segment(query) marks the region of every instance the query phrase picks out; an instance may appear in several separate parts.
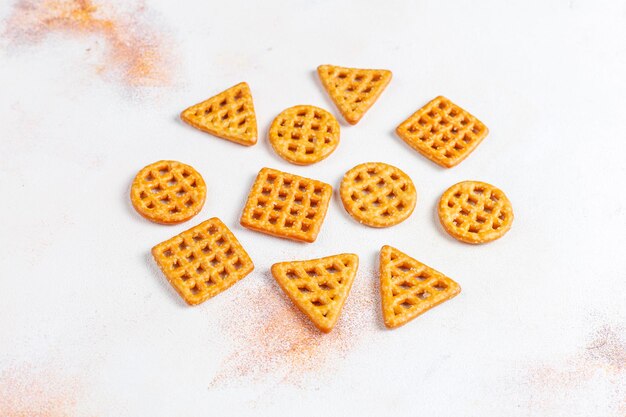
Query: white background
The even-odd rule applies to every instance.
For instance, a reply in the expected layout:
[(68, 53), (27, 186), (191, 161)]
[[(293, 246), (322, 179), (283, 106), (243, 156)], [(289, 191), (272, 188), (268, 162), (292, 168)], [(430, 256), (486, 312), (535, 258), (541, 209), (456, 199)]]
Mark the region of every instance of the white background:
[[(119, 77), (96, 70), (106, 63), (106, 38), (57, 30), (29, 43), (3, 32), (0, 60), (0, 415), (14, 417), (20, 409), (40, 416), (53, 407), (57, 416), (362, 415), (487, 416), (623, 416), (626, 412), (625, 328), (626, 318), (626, 135), (626, 3), (622, 1), (402, 1), (146, 1), (135, 19), (160, 35), (169, 70), (168, 80), (151, 87), (129, 86)], [(224, 363), (236, 349), (256, 349), (238, 342), (237, 323), (263, 314), (265, 295), (280, 292), (267, 271), (273, 262), (342, 253), (355, 252), (362, 262), (352, 295), (335, 332), (351, 327), (342, 345), (330, 342), (333, 336), (310, 335), (322, 353), (311, 351), (312, 369), (302, 370), (297, 361), (250, 375), (233, 372), (224, 384), (211, 382), (221, 372), (232, 372)], [(323, 228), (315, 244), (297, 244), (246, 230), (237, 224), (248, 190), (260, 168), (268, 166), (328, 182), (337, 190), (344, 171), (365, 161), (382, 161), (398, 166), (411, 176), (419, 193), (414, 215), (398, 226), (383, 230), (361, 227), (345, 213), (335, 190)], [(231, 289), (195, 308), (184, 305), (148, 256), (151, 246), (216, 215), (234, 231), (255, 262), (255, 271)], [(463, 289), (460, 295), (395, 331), (382, 328), (376, 290), (378, 249), (390, 244), (456, 279)], [(467, 160), (451, 170), (437, 167), (404, 144), (394, 133), (395, 126), (436, 95), (445, 95), (480, 118), (491, 129), (488, 137)], [(199, 215), (183, 225), (160, 226), (136, 215), (128, 200), (129, 185), (138, 169), (161, 158), (179, 160), (195, 167), (208, 183), (207, 201)], [(512, 201), (516, 219), (508, 235), (492, 243), (476, 247), (452, 240), (439, 226), (434, 209), (441, 193), (450, 185), (471, 178), (499, 186)], [(341, 121), (341, 144), (327, 160), (306, 168), (291, 165), (273, 153), (265, 135), (273, 118), (286, 107), (310, 103), (330, 110)], [(243, 80), (250, 83), (258, 117), (259, 143), (248, 149), (195, 130), (178, 121), (179, 111)], [(392, 69), (394, 80), (357, 126), (345, 125), (316, 78), (315, 67), (325, 64)], [(135, 13), (138, 3), (100, 1), (100, 12), (124, 16)], [(611, 339), (613, 356), (597, 358), (588, 352), (596, 335)], [(372, 314), (348, 315), (358, 298), (368, 297)], [(250, 343), (263, 343), (263, 331), (241, 323)], [(15, 13), (14, 0), (0, 4), (2, 25)], [(292, 325), (305, 325), (293, 313)]]

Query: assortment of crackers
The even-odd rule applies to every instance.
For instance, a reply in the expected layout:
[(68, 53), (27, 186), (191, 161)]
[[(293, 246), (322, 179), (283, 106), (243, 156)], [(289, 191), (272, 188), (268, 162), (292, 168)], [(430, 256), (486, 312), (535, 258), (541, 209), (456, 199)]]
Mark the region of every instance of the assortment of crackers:
[[(227, 225), (215, 216), (154, 246), (151, 253), (166, 278), (187, 304), (197, 305), (223, 292), (252, 272), (254, 268), (252, 259)], [(240, 226), (272, 236), (310, 244), (316, 241), (328, 212), (333, 190), (330, 184), (311, 178), (265, 167), (258, 172), (242, 211)], [(278, 285), (298, 309), (322, 332), (330, 332), (337, 322), (358, 272), (359, 258), (356, 254), (344, 253), (317, 259), (279, 262), (271, 266), (271, 273)], [(402, 326), (430, 309), (456, 296), (460, 291), (460, 285), (442, 273), (393, 247), (386, 245), (380, 250), (379, 273), (383, 322), (389, 329)], [(375, 228), (396, 226), (409, 218), (416, 207), (417, 193), (415, 183), (405, 171), (384, 162), (366, 162), (349, 169), (340, 182), (339, 195), (345, 211), (360, 224)], [(427, 103), (397, 127), (396, 134), (412, 148), (428, 159), (446, 169), (456, 166), (471, 154), (488, 134), (488, 128), (477, 118), (445, 97), (439, 96)], [(148, 165), (137, 173), (130, 190), (131, 204), (140, 215), (153, 222), (172, 225), (189, 220), (202, 210), (208, 192), (205, 180), (195, 168), (180, 162), (163, 160)], [(475, 244), (487, 243), (502, 237), (511, 227), (514, 218), (511, 202), (499, 188), (481, 181), (463, 181), (451, 186), (442, 194), (436, 209), (443, 230), (460, 242)], [(340, 144), (340, 124), (330, 111), (311, 105), (296, 105), (281, 112), (271, 124), (267, 136), (272, 149), (284, 160), (297, 165), (310, 165), (328, 158)], [(249, 85), (243, 82), (184, 110), (180, 116), (184, 122), (204, 132), (246, 146), (256, 145), (258, 135), (256, 114)], [(321, 65), (317, 70), (321, 83), (344, 120), (351, 125), (358, 123), (379, 98), (391, 81), (392, 71)]]

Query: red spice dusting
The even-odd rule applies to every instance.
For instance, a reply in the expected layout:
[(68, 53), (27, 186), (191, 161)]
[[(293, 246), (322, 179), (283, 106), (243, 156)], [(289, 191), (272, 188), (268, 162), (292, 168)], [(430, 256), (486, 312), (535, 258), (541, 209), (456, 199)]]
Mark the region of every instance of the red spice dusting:
[(9, 368), (0, 373), (0, 416), (5, 417), (67, 417), (75, 415), (76, 400), (78, 388), (78, 384), (70, 379), (59, 377), (59, 373), (50, 369), (42, 370), (37, 370), (29, 366), (24, 366)]
[(603, 367), (612, 374), (626, 376), (626, 334), (618, 332), (618, 329), (605, 325), (594, 332), (593, 338), (586, 348), (585, 357), (588, 362), (593, 363)]
[(530, 386), (534, 389), (532, 408), (548, 411), (554, 409), (559, 406), (558, 402), (566, 398), (575, 398), (580, 391), (584, 392), (591, 386), (599, 387), (599, 383), (609, 387), (611, 392), (607, 396), (605, 406), (615, 411), (614, 416), (626, 416), (626, 334), (621, 327), (604, 324), (594, 332), (590, 341), (583, 351), (558, 363), (541, 365), (530, 370)]
[(89, 0), (18, 0), (11, 15), (6, 22), (5, 35), (11, 44), (34, 44), (40, 42), (49, 34), (58, 32), (80, 37), (95, 37), (105, 40), (107, 47), (107, 52), (101, 73), (118, 75), (120, 80), (129, 87), (155, 87), (168, 84), (170, 80), (170, 67), (164, 54), (161, 37), (141, 20), (141, 9), (124, 14), (114, 13), (110, 10), (104, 11)]
[(299, 311), (270, 277), (257, 287), (253, 288), (248, 287), (232, 304), (237, 306), (237, 315), (223, 326), (224, 332), (233, 343), (232, 353), (224, 359), (218, 372), (210, 384), (213, 387), (231, 383), (236, 380), (247, 379), (258, 381), (270, 376), (277, 377), (284, 382), (299, 385), (307, 376), (329, 370), (328, 365), (345, 357), (361, 338), (377, 327), (377, 296), (372, 292), (377, 290), (366, 277), (359, 274), (356, 278), (337, 325), (330, 333), (325, 334), (316, 329), (306, 316)]

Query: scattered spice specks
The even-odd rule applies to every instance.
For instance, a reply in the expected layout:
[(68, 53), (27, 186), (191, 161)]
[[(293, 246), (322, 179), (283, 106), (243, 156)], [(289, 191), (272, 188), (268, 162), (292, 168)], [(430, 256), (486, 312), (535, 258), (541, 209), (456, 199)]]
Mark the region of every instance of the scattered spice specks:
[(5, 417), (66, 417), (75, 416), (75, 411), (79, 389), (79, 384), (70, 378), (64, 377), (58, 372), (49, 368), (43, 369), (37, 369), (27, 365), (16, 366), (0, 372), (0, 416)]
[(531, 392), (528, 411), (537, 413), (529, 415), (546, 415), (559, 416), (566, 412), (571, 416), (571, 410), (579, 410), (581, 416), (596, 415), (606, 417), (622, 417), (626, 415), (626, 334), (623, 328), (617, 326), (603, 325), (594, 332), (590, 341), (580, 353), (556, 363), (539, 366), (530, 370), (528, 381)]
[(232, 303), (238, 310), (229, 316), (233, 318), (224, 324), (224, 332), (232, 341), (232, 353), (224, 359), (217, 374), (210, 383), (210, 387), (216, 387), (241, 379), (257, 381), (262, 380), (271, 375), (287, 383), (298, 385), (309, 375), (316, 374), (328, 369), (332, 361), (344, 358), (366, 333), (376, 329), (376, 316), (377, 309), (372, 305), (378, 301), (370, 277), (359, 271), (336, 327), (329, 334), (323, 334), (298, 310), (268, 274), (259, 286), (249, 287)]
[(95, 37), (104, 41), (107, 48), (105, 59), (97, 73), (112, 75), (128, 87), (155, 87), (167, 85), (170, 81), (170, 63), (166, 55), (162, 37), (142, 19), (143, 8), (123, 13), (116, 12), (108, 8), (99, 7), (90, 0), (18, 0), (11, 15), (7, 19), (3, 35), (8, 39), (10, 45), (38, 44), (50, 33), (63, 33), (79, 37)]

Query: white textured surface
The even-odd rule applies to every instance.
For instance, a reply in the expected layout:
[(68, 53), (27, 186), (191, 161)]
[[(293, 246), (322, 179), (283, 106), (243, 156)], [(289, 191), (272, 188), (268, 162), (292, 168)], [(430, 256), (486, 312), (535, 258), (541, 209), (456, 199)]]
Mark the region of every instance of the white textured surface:
[[(36, 368), (59, 362), (65, 374), (79, 375), (81, 388), (71, 415), (121, 416), (298, 415), (550, 416), (622, 416), (626, 409), (626, 375), (623, 367), (577, 376), (567, 371), (598, 328), (611, 328), (625, 338), (626, 308), (626, 179), (624, 121), (626, 110), (626, 4), (622, 1), (439, 2), (293, 1), (236, 2), (145, 0), (146, 20), (152, 19), (172, 45), (172, 82), (159, 88), (133, 88), (99, 75), (93, 68), (102, 60), (83, 51), (102, 47), (97, 37), (54, 34), (35, 44), (13, 45), (5, 37), (0, 48), (0, 372), (25, 365)], [(302, 383), (293, 385), (270, 373), (255, 381), (233, 379), (227, 387), (209, 385), (229, 351), (229, 336), (220, 331), (223, 320), (232, 320), (232, 301), (248, 287), (271, 286), (267, 272), (273, 262), (353, 251), (361, 257), (360, 286), (374, 286), (378, 249), (384, 244), (391, 244), (459, 281), (464, 291), (456, 298), (395, 331), (380, 329), (373, 314), (350, 350), (330, 361), (331, 372), (309, 373)], [(411, 176), (419, 193), (414, 215), (398, 226), (380, 231), (360, 226), (344, 212), (336, 192), (318, 241), (308, 246), (244, 230), (237, 221), (256, 171), (267, 166), (323, 180), (338, 188), (343, 173), (361, 161), (382, 161), (398, 166)], [(338, 114), (316, 79), (315, 68), (321, 63), (392, 69), (395, 78), (358, 126), (342, 125), (341, 144), (328, 159), (309, 167), (291, 166), (273, 153), (265, 135), (274, 116), (295, 104), (314, 104)], [(211, 216), (219, 216), (239, 238), (255, 262), (256, 271), (227, 292), (194, 309), (181, 304), (148, 257), (151, 246)], [(461, 166), (445, 171), (411, 150), (393, 132), (396, 125), (433, 97), (441, 93), (479, 117), (490, 129), (489, 136)], [(134, 213), (127, 196), (131, 180), (139, 168), (158, 159), (176, 159), (196, 167), (208, 184), (207, 202), (199, 215), (185, 224), (169, 227), (152, 224)], [(465, 179), (483, 180), (502, 188), (513, 203), (516, 217), (512, 230), (501, 240), (480, 247), (461, 244), (446, 235), (436, 221), (435, 204), (449, 185)], [(256, 146), (247, 149), (191, 129), (177, 120), (178, 111), (240, 81), (248, 81), (254, 97), (261, 138)], [(560, 368), (576, 381), (569, 385), (532, 378), (534, 368)], [(12, 15), (12, 0), (0, 3), (0, 20)], [(118, 10), (131, 7), (118, 1)]]

